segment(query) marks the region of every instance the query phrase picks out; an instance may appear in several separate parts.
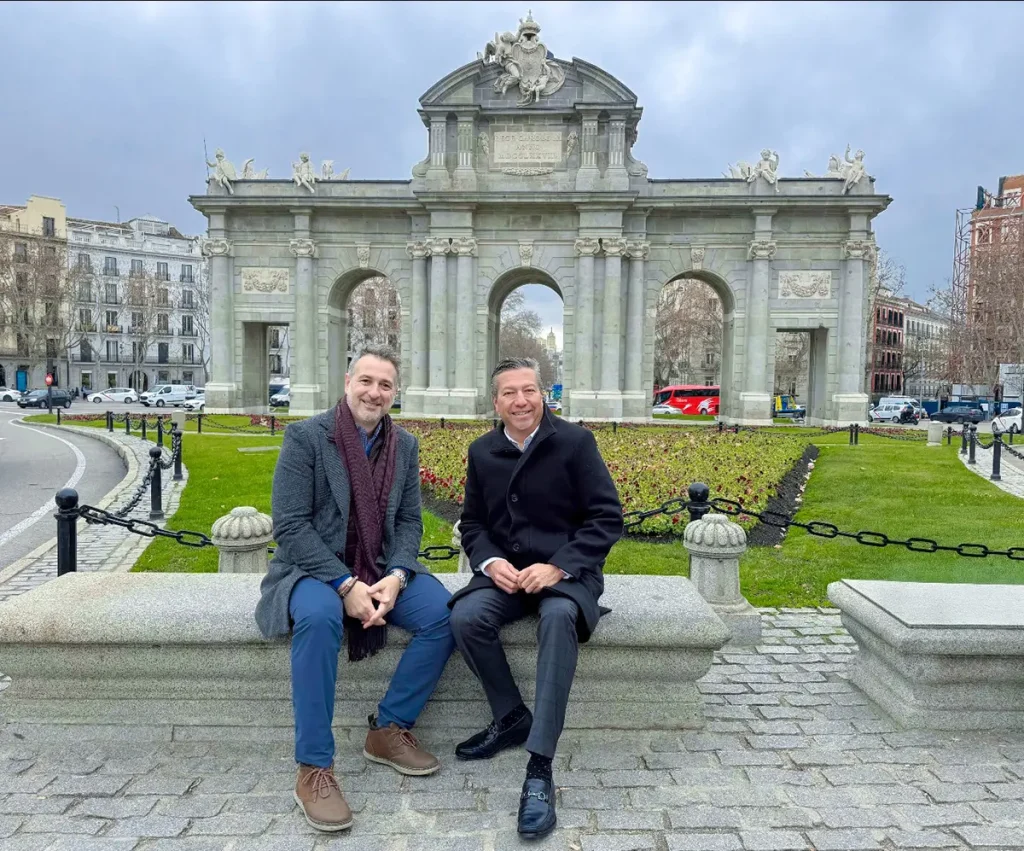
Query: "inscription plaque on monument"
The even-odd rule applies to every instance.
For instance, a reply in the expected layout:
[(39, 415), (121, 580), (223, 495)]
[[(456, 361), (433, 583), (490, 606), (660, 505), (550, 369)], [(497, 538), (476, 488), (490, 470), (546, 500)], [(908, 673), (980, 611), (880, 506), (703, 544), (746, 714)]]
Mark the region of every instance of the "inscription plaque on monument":
[(499, 131), (494, 133), (494, 161), (499, 164), (542, 163), (556, 163), (562, 160), (562, 133), (558, 131), (548, 132), (514, 131)]

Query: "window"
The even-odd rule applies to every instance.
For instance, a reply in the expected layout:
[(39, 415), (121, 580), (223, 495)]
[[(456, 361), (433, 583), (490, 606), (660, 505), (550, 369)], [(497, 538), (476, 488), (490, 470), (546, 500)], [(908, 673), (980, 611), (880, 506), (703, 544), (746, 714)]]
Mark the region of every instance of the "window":
[(186, 384), (193, 384), (194, 380), (193, 378), (194, 374), (192, 371), (182, 371), (182, 382)]
[(162, 371), (158, 371), (158, 382), (163, 383), (169, 382), (169, 372), (165, 370), (160, 370)]
[(194, 307), (193, 298), (193, 291), (190, 289), (183, 289), (181, 297), (181, 307), (184, 309), (191, 309)]
[(141, 276), (144, 271), (142, 259), (132, 259), (131, 262), (130, 276), (135, 277)]
[(181, 350), (182, 352), (182, 363), (194, 363), (194, 348), (193, 344), (189, 343), (187, 344), (182, 344)]
[(55, 221), (53, 217), (48, 217), (44, 216), (42, 219), (42, 232), (44, 237), (55, 237)]
[(179, 281), (183, 283), (193, 283), (193, 268), (191, 264), (182, 264)]
[(56, 246), (44, 246), (44, 256), (52, 258), (56, 257)]
[(81, 374), (81, 386), (83, 390), (89, 391), (92, 389), (92, 385), (91, 372), (83, 371)]
[(158, 306), (163, 306), (165, 307), (170, 305), (169, 298), (169, 292), (167, 288), (160, 288), (157, 292), (157, 302)]
[(77, 263), (80, 270), (87, 272), (91, 272), (91, 256), (88, 254), (83, 252), (78, 254)]
[(157, 332), (165, 335), (168, 331), (168, 315), (166, 314), (162, 313), (157, 315)]
[(195, 336), (193, 322), (193, 317), (187, 315), (182, 317), (181, 336), (189, 336), (187, 337)]
[(975, 244), (980, 245), (987, 245), (992, 243), (993, 237), (992, 229), (991, 225), (984, 225), (980, 224), (975, 227)]
[(117, 383), (117, 373), (113, 372), (107, 372), (107, 388), (114, 388)]
[(46, 338), (45, 344), (46, 358), (51, 361), (57, 359), (57, 341), (52, 338)]
[(132, 361), (135, 363), (140, 363), (144, 361), (146, 349), (139, 341), (133, 341), (132, 346)]
[(104, 290), (104, 303), (109, 304), (117, 304), (119, 303), (117, 295), (117, 285), (112, 283), (106, 283)]
[(79, 313), (79, 327), (81, 331), (94, 331), (95, 329), (92, 320), (92, 311), (88, 308), (80, 308)]
[(169, 279), (168, 264), (165, 262), (157, 262), (157, 279), (163, 281), (168, 281)]
[(28, 262), (28, 248), (27, 243), (16, 243), (14, 246), (14, 256), (15, 262), (26, 263)]
[(117, 311), (108, 311), (105, 312), (105, 322), (107, 331), (115, 333), (119, 332), (118, 319), (118, 315)]
[[(169, 361), (169, 345), (165, 342), (158, 343), (158, 363), (167, 364)], [(160, 380), (166, 380), (165, 378)]]
[(705, 352), (705, 366), (713, 366), (715, 358), (714, 352)]
[(272, 328), (270, 332), (270, 344), (271, 348), (281, 348), (281, 340), (280, 329), (276, 328)]
[(94, 360), (91, 346), (88, 340), (83, 340), (80, 344), (80, 361), (88, 363)]
[(93, 298), (92, 286), (91, 282), (82, 282), (79, 287), (79, 301), (92, 302)]
[(131, 333), (141, 333), (144, 329), (144, 316), (142, 312), (132, 312)]
[(104, 275), (111, 276), (118, 276), (117, 258), (108, 256), (104, 258)]
[(272, 354), (268, 357), (270, 361), (269, 368), (271, 374), (279, 375), (282, 371), (282, 357), (278, 354)]
[(1021, 206), (1022, 190), (1020, 189), (1015, 189), (1009, 190), (1003, 195), (1003, 202), (1002, 206), (1007, 209), (1016, 209)]

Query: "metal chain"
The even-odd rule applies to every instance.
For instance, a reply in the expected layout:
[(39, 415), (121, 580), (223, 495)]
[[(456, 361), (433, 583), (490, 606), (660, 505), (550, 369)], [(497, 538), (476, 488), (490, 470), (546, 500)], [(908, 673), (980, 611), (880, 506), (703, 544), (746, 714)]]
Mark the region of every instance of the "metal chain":
[[(239, 426), (224, 424), (212, 419), (212, 415), (204, 415), (204, 425), (209, 424), (217, 429), (258, 436), (262, 433), (270, 433), (270, 427), (251, 423), (247, 426)], [(274, 434), (283, 432), (288, 427), (286, 423), (279, 421), (275, 421)], [(252, 431), (254, 427), (263, 429), (263, 431)]]
[(79, 515), (85, 519), (87, 523), (103, 525), (115, 525), (126, 529), (130, 532), (148, 538), (162, 537), (171, 538), (181, 545), (197, 548), (201, 548), (214, 545), (209, 537), (202, 533), (188, 530), (179, 530), (175, 531), (163, 529), (151, 522), (133, 518), (127, 519), (88, 505), (79, 506)]
[(641, 525), (646, 520), (657, 515), (674, 515), (685, 511), (690, 503), (685, 498), (673, 498), (650, 510), (635, 510), (623, 514), (624, 530), (631, 530)]
[(151, 483), (156, 468), (159, 463), (158, 459), (151, 458), (147, 472), (143, 480), (137, 488), (129, 503), (116, 512), (112, 517), (123, 518), (136, 508)]

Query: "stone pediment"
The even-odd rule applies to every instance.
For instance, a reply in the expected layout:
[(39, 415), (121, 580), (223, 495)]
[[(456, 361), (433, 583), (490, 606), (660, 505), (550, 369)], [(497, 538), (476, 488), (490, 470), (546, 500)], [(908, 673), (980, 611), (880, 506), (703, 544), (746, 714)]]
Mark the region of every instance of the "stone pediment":
[(504, 72), (498, 63), (477, 59), (457, 69), (436, 83), (420, 97), (421, 109), (428, 114), (442, 108), (459, 108), (474, 107), (483, 112), (506, 112), (512, 110), (520, 111), (525, 115), (530, 112), (573, 111), (578, 104), (593, 107), (624, 108), (631, 111), (637, 109), (637, 96), (619, 80), (599, 67), (578, 58), (567, 61), (547, 58), (548, 65), (555, 65), (565, 79), (557, 90), (526, 105), (519, 105), (522, 98), (519, 87), (513, 83), (504, 93), (495, 89)]

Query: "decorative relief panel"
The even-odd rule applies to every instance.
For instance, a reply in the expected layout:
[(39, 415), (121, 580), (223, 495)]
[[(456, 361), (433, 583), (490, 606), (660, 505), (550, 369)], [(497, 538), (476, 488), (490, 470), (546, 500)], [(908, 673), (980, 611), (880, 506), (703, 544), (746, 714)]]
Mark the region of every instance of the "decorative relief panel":
[(826, 299), (832, 297), (831, 289), (832, 273), (827, 271), (782, 271), (778, 272), (779, 292), (779, 297), (785, 299)]
[(266, 294), (273, 293), (288, 293), (290, 288), (290, 274), (288, 269), (278, 268), (241, 268), (242, 292)]
[(306, 257), (315, 258), (317, 255), (317, 245), (312, 239), (306, 238), (294, 238), (289, 241), (289, 248), (292, 254), (297, 257)]
[(562, 160), (562, 131), (500, 131), (494, 133), (494, 162), (498, 164), (557, 163)]
[(759, 239), (751, 241), (748, 251), (748, 259), (755, 260), (770, 260), (774, 259), (777, 248), (775, 241)]
[(370, 245), (368, 244), (356, 244), (356, 253), (359, 267), (365, 269), (369, 267)]
[(229, 240), (221, 238), (203, 238), (201, 244), (201, 251), (203, 255), (208, 257), (219, 256), (230, 256), (232, 245)]
[(519, 243), (519, 252), (521, 265), (526, 266), (530, 266), (532, 263), (534, 247), (532, 241), (527, 241), (521, 240)]
[(705, 246), (691, 245), (690, 251), (691, 259), (691, 269), (694, 271), (698, 271), (702, 270), (705, 256)]

